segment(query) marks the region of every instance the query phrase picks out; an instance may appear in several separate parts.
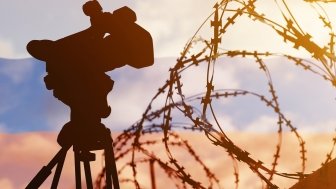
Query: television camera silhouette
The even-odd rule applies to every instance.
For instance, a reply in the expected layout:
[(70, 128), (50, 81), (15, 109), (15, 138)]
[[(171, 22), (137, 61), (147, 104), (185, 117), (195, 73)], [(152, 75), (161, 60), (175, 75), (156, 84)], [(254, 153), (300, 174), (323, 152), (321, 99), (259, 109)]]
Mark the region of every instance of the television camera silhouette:
[(105, 118), (110, 115), (111, 109), (107, 102), (107, 94), (112, 90), (114, 81), (104, 73), (123, 66), (128, 65), (138, 69), (152, 65), (154, 61), (153, 43), (150, 33), (135, 23), (137, 19), (135, 14), (129, 7), (123, 7), (114, 11), (113, 13), (103, 12), (99, 2), (94, 0), (88, 2), (83, 5), (83, 12), (88, 16), (90, 16), (91, 26), (87, 29), (55, 41), (47, 40), (34, 40), (28, 43), (27, 48), (28, 52), (35, 58), (46, 62), (46, 68), (47, 74), (44, 79), (47, 89), (52, 90), (55, 97), (70, 107), (71, 111), (71, 121), (64, 126), (57, 140), (62, 146), (69, 143), (74, 143), (74, 135), (81, 131), (82, 138), (92, 138), (92, 133), (99, 132), (94, 125), (99, 125), (101, 118)]

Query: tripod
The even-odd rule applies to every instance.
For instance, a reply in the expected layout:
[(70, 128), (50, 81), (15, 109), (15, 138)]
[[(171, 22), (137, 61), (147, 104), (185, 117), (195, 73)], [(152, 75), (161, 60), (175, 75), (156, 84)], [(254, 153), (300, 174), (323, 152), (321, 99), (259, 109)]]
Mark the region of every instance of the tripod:
[(106, 189), (112, 189), (112, 178), (113, 180), (113, 189), (120, 189), (119, 184), (117, 170), (115, 162), (112, 141), (111, 133), (109, 129), (105, 128), (106, 130), (101, 140), (95, 142), (90, 146), (79, 144), (75, 144), (64, 146), (58, 152), (48, 164), (48, 165), (43, 167), (32, 180), (27, 186), (26, 189), (35, 189), (39, 188), (42, 183), (48, 178), (52, 171), (51, 170), (57, 165), (54, 176), (52, 182), (51, 189), (56, 189), (59, 181), (66, 155), (71, 146), (73, 146), (75, 165), (76, 189), (81, 189), (81, 166), (80, 162), (83, 162), (85, 174), (87, 189), (93, 189), (92, 179), (91, 174), (90, 165), (90, 161), (95, 161), (95, 154), (90, 152), (96, 150), (104, 150), (105, 156), (105, 167), (106, 185)]

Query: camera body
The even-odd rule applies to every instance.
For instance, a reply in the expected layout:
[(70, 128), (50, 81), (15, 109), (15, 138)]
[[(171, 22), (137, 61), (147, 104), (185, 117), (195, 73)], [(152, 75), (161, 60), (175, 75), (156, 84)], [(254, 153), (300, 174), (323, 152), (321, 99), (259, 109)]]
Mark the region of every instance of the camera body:
[(152, 65), (154, 61), (153, 43), (150, 33), (135, 23), (136, 19), (136, 15), (129, 7), (123, 7), (114, 11), (113, 13), (103, 12), (97, 0), (93, 0), (83, 4), (83, 10), (86, 15), (90, 16), (91, 26), (87, 29), (55, 41), (47, 40), (34, 40), (28, 43), (27, 50), (33, 57), (46, 62), (46, 70), (48, 74), (45, 78), (46, 87), (54, 92), (54, 96), (70, 107), (72, 112), (79, 112), (78, 115), (89, 117), (97, 117), (101, 118), (106, 117), (110, 114), (110, 108), (107, 103), (107, 94), (112, 90), (113, 82), (105, 73), (114, 69), (127, 65), (131, 66), (138, 69)]
[[(153, 42), (150, 33), (135, 23), (136, 19), (136, 15), (129, 7), (123, 7), (114, 11), (113, 13), (103, 12), (97, 0), (92, 0), (83, 5), (83, 11), (86, 15), (90, 16), (91, 26), (87, 29), (60, 39), (55, 41), (47, 40), (34, 40), (28, 43), (27, 48), (28, 52), (34, 57), (40, 60), (48, 62), (58, 62), (57, 64), (61, 67), (68, 67), (70, 70), (73, 67), (78, 68), (78, 65), (69, 65), (68, 62), (73, 61), (73, 59), (80, 61), (81, 57), (86, 60), (90, 59), (94, 68), (106, 72), (125, 65), (129, 65), (135, 68), (141, 68), (151, 66), (154, 62), (154, 57)], [(66, 65), (59, 65), (61, 64), (68, 64)]]

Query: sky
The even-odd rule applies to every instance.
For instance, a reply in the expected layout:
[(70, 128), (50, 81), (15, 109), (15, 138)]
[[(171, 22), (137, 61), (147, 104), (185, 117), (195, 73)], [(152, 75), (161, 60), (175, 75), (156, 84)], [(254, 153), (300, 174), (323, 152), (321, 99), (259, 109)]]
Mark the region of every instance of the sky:
[[(54, 98), (51, 92), (46, 90), (43, 81), (45, 73), (44, 63), (31, 59), (24, 48), (31, 39), (48, 39), (55, 40), (89, 27), (89, 18), (82, 13), (81, 7), (85, 0), (62, 1), (40, 0), (1, 0), (0, 5), (0, 134), (0, 147), (9, 146), (0, 156), (0, 186), (6, 186), (5, 189), (21, 188), (31, 175), (58, 150), (55, 133), (69, 120), (69, 109), (59, 101)], [(138, 19), (137, 23), (150, 32), (153, 38), (155, 51), (155, 62), (154, 66), (139, 70), (127, 66), (109, 73), (115, 83), (113, 91), (109, 94), (108, 99), (112, 109), (112, 115), (103, 122), (115, 132), (125, 129), (138, 120), (158, 88), (164, 84), (169, 75), (168, 69), (176, 64), (176, 59), (186, 43), (211, 12), (215, 1), (211, 0), (118, 0), (100, 0), (105, 11), (112, 11), (123, 6), (128, 6), (136, 12)], [(322, 158), (313, 158), (321, 154), (320, 149), (326, 154), (330, 146), (336, 126), (336, 97), (335, 88), (321, 78), (297, 67), (282, 58), (273, 58), (267, 61), (284, 112), (302, 132), (316, 134), (316, 137), (306, 136), (305, 138), (311, 147), (313, 164), (311, 170), (315, 170)], [(229, 132), (275, 133), (277, 129), (274, 125), (278, 119), (256, 99), (246, 98), (239, 98), (218, 103), (219, 120)], [(275, 37), (271, 30), (245, 18), (237, 22), (222, 40), (222, 44), (225, 49), (271, 50), (275, 52), (283, 52), (307, 58), (311, 57), (302, 49), (293, 49), (291, 44), (284, 44), (282, 38)], [(231, 59), (222, 59), (216, 68), (216, 89), (227, 88), (241, 88), (267, 94), (267, 82), (256, 65), (251, 60)], [(316, 16), (309, 5), (297, 0), (289, 3), (303, 28), (311, 34), (316, 42), (322, 45), (327, 43), (328, 33), (320, 22), (316, 21)], [(184, 90), (188, 96), (205, 91), (206, 67), (200, 66), (189, 69), (183, 76)], [(281, 15), (273, 1), (259, 0), (259, 10), (282, 23)], [(237, 140), (243, 140), (242, 144), (251, 144), (246, 147), (258, 154), (258, 145), (244, 140), (248, 138), (240, 136)], [(20, 178), (21, 186), (15, 184), (15, 169), (24, 169)], [(335, 5), (326, 8), (332, 18), (336, 18)], [(35, 155), (40, 149), (50, 149), (36, 159)], [(285, 161), (291, 162), (292, 152), (289, 148)], [(254, 180), (246, 178), (242, 187), (250, 185)], [(203, 36), (212, 37), (207, 29), (200, 31)], [(215, 161), (209, 158), (208, 162), (216, 164), (222, 160)], [(265, 139), (259, 138), (263, 142), (273, 137), (269, 135)], [(313, 145), (317, 137), (320, 141), (319, 145)], [(25, 161), (19, 158), (28, 153)], [(159, 99), (157, 103), (162, 104), (164, 99)], [(7, 165), (18, 165), (15, 168)], [(20, 159), (11, 159), (12, 156)], [(205, 26), (210, 27), (208, 22)]]

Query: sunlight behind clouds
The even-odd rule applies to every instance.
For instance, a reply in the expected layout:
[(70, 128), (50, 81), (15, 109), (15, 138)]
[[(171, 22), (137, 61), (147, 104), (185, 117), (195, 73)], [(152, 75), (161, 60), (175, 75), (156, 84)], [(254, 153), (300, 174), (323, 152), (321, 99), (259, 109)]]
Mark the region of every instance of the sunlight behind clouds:
[(0, 186), (5, 189), (14, 189), (14, 187), (11, 180), (10, 180), (6, 178), (0, 178)]
[(136, 6), (139, 11), (138, 16), (139, 23), (147, 28), (151, 33), (153, 37), (156, 54), (159, 57), (172, 56), (177, 57), (182, 50), (185, 44), (192, 36), (205, 19), (212, 13), (215, 0), (206, 0), (208, 1), (200, 0), (165, 0), (161, 1), (147, 0), (137, 1)]
[(0, 38), (0, 57), (14, 58), (18, 55), (14, 53), (13, 45), (8, 41)]

